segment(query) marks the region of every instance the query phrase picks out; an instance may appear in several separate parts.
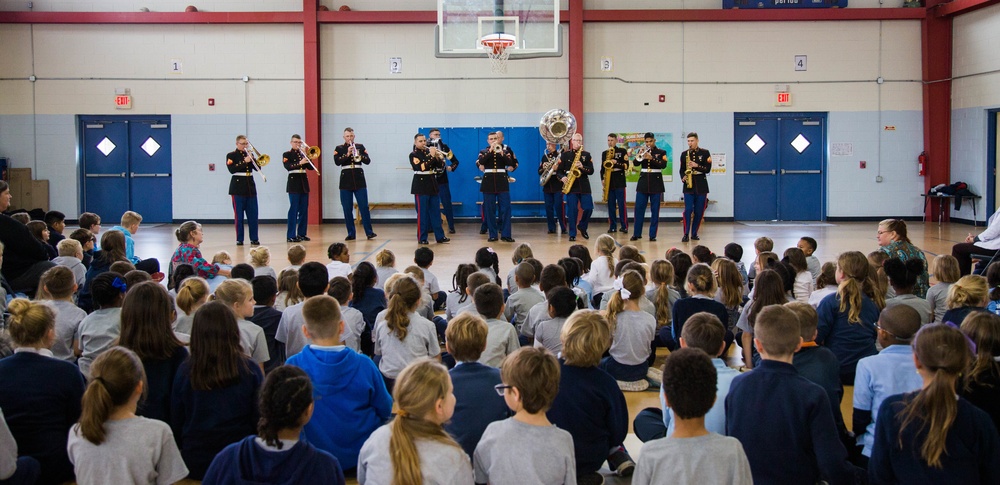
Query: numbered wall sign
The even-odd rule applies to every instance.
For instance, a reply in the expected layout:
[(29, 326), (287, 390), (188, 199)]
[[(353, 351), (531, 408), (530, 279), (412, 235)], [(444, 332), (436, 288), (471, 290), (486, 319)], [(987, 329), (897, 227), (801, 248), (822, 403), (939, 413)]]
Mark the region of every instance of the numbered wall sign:
[(169, 72), (172, 74), (183, 74), (183, 64), (181, 59), (177, 58), (170, 59)]
[(609, 72), (613, 71), (613, 59), (610, 57), (602, 57), (600, 66), (602, 72)]
[(401, 57), (393, 57), (389, 59), (389, 70), (390, 74), (399, 74), (403, 71), (401, 66), (402, 62)]
[(794, 58), (795, 71), (807, 71), (807, 55), (796, 55)]

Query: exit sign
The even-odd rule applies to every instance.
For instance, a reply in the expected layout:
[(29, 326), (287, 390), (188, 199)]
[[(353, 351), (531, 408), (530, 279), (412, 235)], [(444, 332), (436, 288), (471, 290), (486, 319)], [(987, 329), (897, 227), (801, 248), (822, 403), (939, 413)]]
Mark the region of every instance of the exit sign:
[(115, 95), (115, 105), (116, 109), (127, 110), (132, 108), (132, 101), (130, 95)]
[(776, 101), (775, 106), (791, 106), (791, 96), (789, 92), (780, 92), (776, 94)]

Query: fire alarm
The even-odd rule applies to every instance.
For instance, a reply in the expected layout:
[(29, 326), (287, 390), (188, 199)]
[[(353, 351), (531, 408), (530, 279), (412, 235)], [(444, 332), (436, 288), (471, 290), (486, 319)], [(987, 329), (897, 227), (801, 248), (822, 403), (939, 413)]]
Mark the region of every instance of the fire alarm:
[(208, 98), (208, 106), (214, 106), (215, 104), (215, 99), (213, 98)]
[(664, 101), (665, 103), (665, 95), (661, 94), (658, 98), (659, 102), (663, 103)]

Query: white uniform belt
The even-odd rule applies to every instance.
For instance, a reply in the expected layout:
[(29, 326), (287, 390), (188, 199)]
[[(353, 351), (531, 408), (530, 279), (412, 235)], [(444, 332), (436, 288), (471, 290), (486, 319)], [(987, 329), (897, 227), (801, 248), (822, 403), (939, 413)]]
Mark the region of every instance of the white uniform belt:
[(662, 169), (641, 169), (641, 172), (650, 173), (657, 173), (661, 172)]
[(619, 168), (615, 168), (611, 170), (614, 172), (621, 172), (624, 170)]
[(416, 175), (433, 175), (436, 173), (432, 171), (417, 171), (413, 173)]
[(306, 173), (306, 170), (302, 169), (295, 169), (297, 170), (293, 170), (287, 171), (290, 173)]
[(232, 174), (233, 176), (242, 177), (248, 177), (252, 176), (252, 173), (248, 172), (249, 173), (236, 173)]
[(504, 173), (507, 171), (504, 169), (487, 169), (486, 168), (485, 173)]
[(360, 165), (350, 164), (352, 165), (348, 165), (341, 167), (344, 169), (360, 169), (363, 167)]

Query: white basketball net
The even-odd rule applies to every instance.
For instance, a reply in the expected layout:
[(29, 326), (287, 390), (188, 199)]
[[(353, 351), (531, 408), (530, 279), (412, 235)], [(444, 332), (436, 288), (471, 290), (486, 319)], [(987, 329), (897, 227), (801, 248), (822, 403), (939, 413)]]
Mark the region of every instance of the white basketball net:
[(492, 72), (495, 74), (502, 74), (506, 73), (506, 68), (510, 53), (510, 46), (505, 44), (498, 43), (494, 45), (487, 42), (486, 46), (487, 54), (490, 60)]

